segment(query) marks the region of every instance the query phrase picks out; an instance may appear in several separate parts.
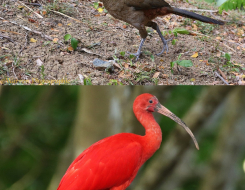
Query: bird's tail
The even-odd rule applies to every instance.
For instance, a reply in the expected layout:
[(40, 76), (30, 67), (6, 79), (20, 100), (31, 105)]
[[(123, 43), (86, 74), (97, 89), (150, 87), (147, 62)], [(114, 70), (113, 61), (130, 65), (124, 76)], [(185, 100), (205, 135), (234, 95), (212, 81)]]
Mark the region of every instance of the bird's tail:
[(193, 12), (191, 12), (184, 10), (176, 8), (171, 7), (171, 8), (168, 9), (168, 12), (170, 12), (174, 14), (189, 18), (199, 20), (203, 22), (216, 24), (223, 25), (224, 23), (223, 21), (219, 21), (211, 18), (200, 15)]

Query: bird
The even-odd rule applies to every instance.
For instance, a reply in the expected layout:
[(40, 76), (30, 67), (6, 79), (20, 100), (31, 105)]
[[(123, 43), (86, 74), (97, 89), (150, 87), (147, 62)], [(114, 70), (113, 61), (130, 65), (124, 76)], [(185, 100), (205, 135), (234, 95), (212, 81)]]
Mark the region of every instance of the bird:
[(141, 50), (144, 43), (148, 34), (146, 30), (146, 26), (152, 28), (156, 30), (163, 44), (163, 48), (161, 52), (156, 55), (161, 55), (165, 49), (168, 51), (168, 47), (167, 43), (173, 39), (165, 40), (161, 32), (157, 23), (151, 20), (157, 17), (162, 16), (169, 14), (174, 14), (193, 19), (199, 20), (203, 22), (217, 24), (222, 25), (225, 23), (222, 21), (220, 21), (191, 12), (177, 8), (171, 7), (166, 1), (162, 0), (100, 0), (103, 2), (104, 6), (109, 13), (115, 18), (126, 22), (138, 29), (141, 37), (141, 41), (137, 53), (132, 54), (136, 56), (136, 60), (138, 60), (141, 53)]
[(161, 105), (156, 97), (148, 93), (144, 93), (136, 97), (136, 98), (133, 104), (133, 111), (136, 117), (145, 129), (145, 135), (143, 136), (131, 133), (120, 133), (103, 139), (95, 143), (81, 153), (71, 164), (61, 180), (57, 190), (124, 190), (128, 187), (135, 177), (139, 169), (155, 152), (160, 146), (162, 139), (162, 132), (152, 113), (157, 112), (170, 118), (182, 126), (189, 134), (193, 140), (197, 149), (199, 149), (198, 144), (193, 134), (183, 121), (165, 107)]

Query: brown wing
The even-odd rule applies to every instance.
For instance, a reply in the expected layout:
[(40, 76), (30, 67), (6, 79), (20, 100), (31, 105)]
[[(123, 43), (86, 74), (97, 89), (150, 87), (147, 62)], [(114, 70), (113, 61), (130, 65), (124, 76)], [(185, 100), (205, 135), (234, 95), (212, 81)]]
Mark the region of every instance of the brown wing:
[(158, 8), (163, 7), (170, 7), (170, 6), (166, 1), (162, 0), (139, 0), (135, 1), (131, 0), (125, 0), (125, 2), (128, 6), (136, 8), (134, 9), (137, 10), (146, 10)]

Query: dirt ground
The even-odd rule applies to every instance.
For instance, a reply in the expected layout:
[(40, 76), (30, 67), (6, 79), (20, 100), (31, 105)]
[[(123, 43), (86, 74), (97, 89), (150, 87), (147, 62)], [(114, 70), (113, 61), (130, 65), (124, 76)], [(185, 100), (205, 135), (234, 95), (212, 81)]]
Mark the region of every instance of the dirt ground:
[[(48, 1), (32, 1), (43, 6), (37, 6), (30, 4), (22, 5), (30, 1), (25, 0), (20, 2), (16, 0), (2, 0), (0, 7), (0, 84), (7, 84), (80, 84), (84, 84), (103, 85), (177, 85), (181, 84), (190, 85), (244, 84), (245, 68), (245, 12), (232, 11), (224, 12), (221, 16), (215, 12), (196, 12), (213, 18), (231, 21), (223, 26), (219, 26), (201, 23), (175, 15), (160, 17), (155, 20), (163, 33), (179, 27), (193, 32), (190, 34), (178, 34), (176, 38), (176, 44), (169, 43), (169, 51), (159, 56), (154, 55), (161, 51), (162, 45), (158, 34), (149, 28), (149, 35), (143, 47), (143, 53), (138, 61), (130, 58), (128, 52), (136, 52), (140, 42), (139, 31), (124, 22), (114, 19), (111, 15), (106, 13), (101, 2), (95, 8), (96, 1), (59, 1), (58, 5)], [(196, 9), (199, 8), (211, 10), (211, 6), (204, 3), (188, 1), (190, 3), (168, 1), (172, 6)], [(104, 69), (100, 70), (94, 67), (93, 62), (95, 58), (105, 60), (115, 60), (113, 72)], [(64, 42), (64, 37), (67, 33), (79, 40), (78, 49), (74, 52), (69, 48), (70, 42)], [(174, 66), (172, 72), (170, 63), (177, 60), (181, 54), (180, 60), (190, 60), (194, 63), (192, 67)], [(40, 18), (26, 7), (30, 7), (44, 18)], [(230, 61), (224, 57), (225, 52), (231, 56)], [(62, 11), (64, 15), (56, 13), (50, 10)], [(165, 35), (166, 40), (174, 35)]]

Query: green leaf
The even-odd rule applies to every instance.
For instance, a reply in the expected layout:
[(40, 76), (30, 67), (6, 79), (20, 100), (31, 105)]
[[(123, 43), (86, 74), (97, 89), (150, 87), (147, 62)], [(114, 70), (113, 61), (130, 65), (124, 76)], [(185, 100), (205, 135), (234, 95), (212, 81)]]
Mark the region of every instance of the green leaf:
[(125, 56), (125, 52), (120, 52), (120, 55), (124, 57)]
[(99, 4), (98, 2), (94, 2), (93, 6), (96, 10), (98, 8)]
[(171, 68), (173, 68), (176, 62), (177, 64), (177, 61), (176, 61), (174, 61), (170, 63)]
[(130, 59), (134, 59), (135, 57), (135, 55), (131, 54), (129, 56)]
[(90, 78), (84, 78), (84, 85), (92, 85), (92, 82)]
[(231, 58), (231, 55), (228, 53), (225, 53), (225, 57), (229, 62)]
[(184, 67), (189, 67), (193, 66), (193, 64), (191, 60), (180, 60), (182, 61), (178, 61), (177, 64)]
[(177, 39), (173, 39), (172, 41), (172, 45), (175, 45), (177, 41)]
[(71, 45), (74, 50), (76, 50), (78, 44), (78, 40), (74, 38), (71, 38)]
[(71, 37), (71, 35), (70, 34), (66, 34), (64, 37), (65, 42), (66, 41), (70, 39)]
[(189, 34), (189, 31), (185, 29), (181, 28), (176, 28), (173, 30), (173, 34), (175, 31), (176, 33), (185, 34)]
[(150, 55), (150, 57), (152, 61), (153, 63), (155, 59), (154, 60), (154, 55), (152, 55), (154, 54)]

